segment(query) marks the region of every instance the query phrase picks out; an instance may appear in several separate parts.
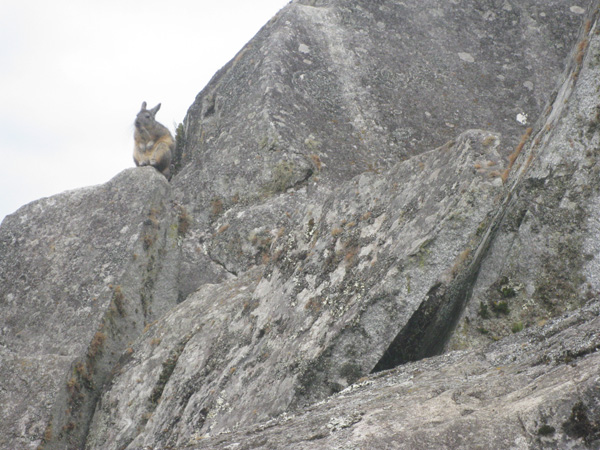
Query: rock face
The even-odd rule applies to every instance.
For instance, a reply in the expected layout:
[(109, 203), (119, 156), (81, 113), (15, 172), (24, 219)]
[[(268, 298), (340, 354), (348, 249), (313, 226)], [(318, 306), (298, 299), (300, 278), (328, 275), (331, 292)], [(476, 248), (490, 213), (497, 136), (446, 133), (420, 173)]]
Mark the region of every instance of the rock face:
[(140, 170), (128, 169), (105, 185), (66, 193), (29, 204), (5, 219), (0, 230), (0, 282), (2, 286), (2, 391), (2, 448), (29, 448), (44, 435), (56, 437), (63, 428), (75, 440), (85, 439), (85, 422), (90, 421), (99, 393), (97, 388), (103, 384), (129, 341), (135, 339), (143, 328), (176, 304), (176, 259), (158, 250), (176, 245), (177, 227), (172, 228), (169, 200), (170, 187), (152, 168)]
[[(191, 436), (233, 428), (241, 424), (262, 420), (331, 395), (372, 371), (400, 329), (406, 328), (411, 317), (440, 322), (440, 326), (411, 326), (410, 347), (384, 357), (380, 364), (385, 366), (438, 351), (450, 329), (452, 310), (461, 309), (465, 284), (462, 273), (470, 273), (485, 235), (486, 221), (497, 205), (502, 182), (471, 170), (475, 163), (497, 158), (498, 136), (478, 131), (462, 134), (456, 143), (415, 157), (383, 175), (365, 174), (332, 193), (318, 210), (311, 208), (299, 221), (304, 227), (270, 234), (254, 231), (265, 247), (264, 264), (259, 270), (246, 271), (231, 282), (203, 287), (147, 331), (153, 335), (134, 346), (130, 358), (99, 405), (101, 423), (93, 422), (91, 435), (100, 437), (91, 448), (119, 447), (128, 443), (141, 426), (147, 431), (131, 443), (132, 448), (156, 444), (162, 447), (187, 444)], [(218, 241), (224, 246), (251, 222), (253, 212), (246, 209), (243, 217), (232, 216)], [(162, 394), (155, 390), (144, 394), (134, 387), (141, 378), (146, 386), (161, 386), (161, 378), (175, 364)], [(394, 188), (387, 180), (404, 180)], [(306, 194), (296, 193), (306, 205)], [(116, 404), (123, 405), (123, 410), (114, 411)], [(428, 196), (423, 198), (421, 189), (427, 189)], [(179, 420), (172, 424), (173, 413)]]
[(600, 413), (599, 369), (600, 363), (599, 305), (597, 301), (593, 306), (581, 309), (543, 328), (532, 328), (499, 344), (493, 344), (482, 350), (453, 352), (437, 357), (407, 364), (381, 375), (371, 376), (320, 403), (309, 407), (298, 414), (283, 415), (271, 421), (219, 436), (201, 439), (190, 448), (199, 449), (231, 448), (248, 449), (258, 448), (271, 449), (416, 449), (532, 449), (599, 448), (600, 429), (597, 420)]
[(598, 2), (526, 1), (519, 2), (429, 1), (312, 1), (292, 1), (207, 85), (190, 108), (179, 137), (172, 183), (151, 168), (127, 169), (105, 185), (69, 192), (27, 205), (5, 220), (0, 228), (0, 347), (1, 449), (306, 448), (600, 448), (600, 322), (598, 147), (600, 136), (597, 90), (600, 85), (600, 39), (596, 30)]

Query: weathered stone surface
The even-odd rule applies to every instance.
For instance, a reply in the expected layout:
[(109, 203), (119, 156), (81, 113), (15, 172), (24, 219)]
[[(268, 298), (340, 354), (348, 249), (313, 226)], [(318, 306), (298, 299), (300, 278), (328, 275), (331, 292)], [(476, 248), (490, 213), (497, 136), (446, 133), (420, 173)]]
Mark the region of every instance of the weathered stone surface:
[[(194, 436), (236, 427), (244, 423), (264, 420), (290, 409), (312, 403), (346, 387), (372, 370), (401, 329), (406, 328), (412, 342), (400, 355), (387, 355), (382, 365), (398, 363), (389, 359), (415, 359), (437, 351), (451, 329), (451, 311), (463, 301), (464, 279), (456, 276), (473, 262), (489, 215), (497, 206), (503, 186), (500, 179), (473, 169), (475, 164), (493, 160), (499, 165), (498, 137), (487, 132), (473, 131), (462, 134), (457, 142), (413, 158), (384, 174), (363, 174), (330, 195), (322, 205), (312, 204), (301, 221), (305, 226), (284, 232), (256, 234), (264, 240), (266, 267), (224, 285), (204, 287), (157, 323), (154, 334), (133, 347), (132, 359), (113, 380), (113, 386), (102, 399), (91, 432), (91, 448), (151, 445), (166, 446), (183, 445)], [(242, 217), (232, 214), (228, 229), (221, 233), (217, 245), (236, 240), (229, 232), (252, 224), (253, 210), (248, 209)], [(405, 326), (418, 309), (424, 323), (440, 316), (435, 330), (421, 323)], [(176, 367), (166, 380), (160, 379), (171, 364)], [(157, 393), (160, 385), (168, 380), (164, 391)], [(307, 194), (297, 192), (288, 194), (295, 198)], [(143, 426), (145, 432), (130, 442)], [(176, 366), (173, 352), (179, 353)]]
[(577, 309), (600, 293), (599, 230), (600, 205), (598, 201), (600, 190), (598, 159), (600, 144), (597, 92), (600, 85), (599, 57), (600, 49), (597, 37), (589, 32), (593, 15), (585, 25), (586, 30), (569, 58), (570, 66), (556, 99), (540, 119), (532, 135), (527, 138), (508, 181), (512, 196), (488, 254), (483, 262), (481, 274), (474, 286), (473, 295), (449, 348), (463, 348), (495, 340), (521, 328), (542, 323), (567, 311)]
[(442, 2), (434, 0), (374, 1), (304, 0), (290, 3), (222, 70), (197, 97), (185, 121), (187, 140), (183, 160), (189, 162), (174, 185), (186, 184), (185, 193), (199, 207), (216, 196), (226, 202), (235, 197), (239, 200), (281, 190), (304, 181), (317, 164), (322, 167), (321, 181), (339, 181), (374, 168), (387, 168), (410, 156), (441, 146), (469, 128), (492, 129), (505, 136), (504, 156), (516, 144), (524, 126), (515, 119), (520, 112), (536, 118), (549, 99), (581, 22), (581, 16), (570, 11), (565, 1), (482, 2), (469, 0)]
[[(193, 214), (195, 226), (191, 234), (206, 242), (205, 234), (220, 214), (233, 207), (260, 203), (267, 197), (313, 183), (327, 189), (366, 171), (384, 171), (406, 158), (438, 147), (469, 129), (488, 129), (503, 135), (499, 153), (506, 158), (527, 126), (516, 121), (517, 114), (526, 113), (532, 123), (551, 97), (583, 18), (562, 1), (482, 2), (467, 0), (453, 2), (425, 1), (304, 1), (291, 2), (221, 71), (197, 97), (184, 121), (185, 141), (175, 157), (179, 173), (172, 181), (177, 200)], [(201, 260), (189, 267), (190, 288), (201, 286), (206, 265)], [(219, 249), (220, 259), (227, 250)]]
[[(176, 173), (170, 184), (151, 168), (127, 170), (106, 184), (34, 202), (6, 219), (0, 228), (0, 402), (0, 448), (42, 449), (279, 448), (599, 448), (600, 426), (598, 364), (598, 149), (600, 138), (597, 99), (600, 71), (596, 13), (599, 2), (523, 1), (292, 1), (211, 82), (191, 106), (176, 154)], [(525, 112), (532, 127), (519, 145), (527, 127), (514, 119)]]
[(192, 439), (189, 449), (404, 449), (408, 450), (447, 449), (595, 449), (600, 448), (600, 347), (600, 303), (597, 301), (582, 310), (572, 313), (541, 328), (535, 327), (498, 343), (473, 351), (459, 351), (401, 366), (396, 369), (369, 377), (322, 402), (309, 407), (298, 414), (284, 414), (263, 424), (246, 427), (236, 432)]
[(174, 284), (174, 259), (164, 250), (176, 245), (177, 230), (171, 227), (173, 216), (169, 202), (170, 185), (152, 169), (124, 171), (105, 185), (69, 192), (29, 204), (4, 220), (0, 229), (0, 277), (2, 309), (0, 383), (1, 421), (4, 425), (0, 434), (0, 448), (36, 448), (45, 432), (62, 443), (84, 439), (86, 430), (79, 427), (93, 411), (97, 394), (93, 387), (102, 384), (129, 341), (133, 341), (143, 328), (175, 304), (177, 288)]

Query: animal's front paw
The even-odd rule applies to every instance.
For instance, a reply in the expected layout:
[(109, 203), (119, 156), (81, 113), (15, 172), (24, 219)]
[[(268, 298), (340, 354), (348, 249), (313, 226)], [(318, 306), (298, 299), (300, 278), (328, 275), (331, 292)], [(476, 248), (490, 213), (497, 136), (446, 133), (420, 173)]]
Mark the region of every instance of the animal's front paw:
[(149, 165), (154, 166), (158, 165), (157, 164), (157, 163), (156, 159), (151, 159), (149, 163)]
[(139, 166), (145, 166), (149, 165), (149, 162), (147, 161), (143, 161), (139, 163)]

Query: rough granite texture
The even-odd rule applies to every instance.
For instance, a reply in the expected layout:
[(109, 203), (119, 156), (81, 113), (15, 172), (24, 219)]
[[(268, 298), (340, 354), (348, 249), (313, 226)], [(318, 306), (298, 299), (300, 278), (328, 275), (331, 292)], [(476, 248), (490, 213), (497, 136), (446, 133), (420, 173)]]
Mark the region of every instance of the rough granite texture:
[(569, 449), (600, 448), (600, 276), (599, 258), (600, 38), (596, 24), (599, 1), (473, 1), (309, 0), (290, 2), (197, 96), (180, 130), (171, 183), (151, 167), (127, 169), (104, 185), (69, 192), (25, 205), (0, 225), (0, 449), (372, 449), (400, 448)]
[(591, 305), (540, 328), (533, 328), (499, 343), (471, 351), (459, 351), (409, 364), (362, 380), (339, 393), (296, 414), (284, 414), (270, 421), (214, 437), (200, 436), (187, 449), (401, 449), (412, 450), (445, 449), (600, 449), (600, 355), (597, 351), (600, 346), (600, 301)]
[[(133, 347), (130, 360), (113, 380), (113, 386), (100, 402), (102, 423), (92, 423), (92, 435), (100, 435), (91, 448), (126, 444), (142, 425), (147, 431), (132, 442), (131, 448), (157, 443), (161, 446), (185, 444), (192, 434), (220, 431), (245, 423), (264, 420), (298, 406), (304, 406), (340, 390), (371, 371), (395, 337), (420, 307), (434, 308), (428, 315), (440, 314), (439, 322), (451, 323), (450, 310), (463, 300), (461, 269), (470, 263), (482, 238), (486, 221), (501, 199), (502, 181), (471, 169), (476, 162), (497, 158), (498, 137), (488, 133), (474, 131), (462, 134), (455, 144), (414, 157), (384, 175), (365, 174), (332, 193), (318, 211), (312, 207), (300, 221), (307, 228), (266, 234), (264, 265), (257, 271), (245, 272), (230, 283), (205, 286), (168, 314), (147, 332), (153, 334)], [(434, 329), (416, 329), (405, 358), (414, 359), (436, 351), (449, 330), (440, 325)], [(174, 358), (173, 351), (182, 340), (186, 341), (159, 402), (152, 401), (153, 392), (146, 387), (158, 385), (162, 373)], [(252, 222), (246, 218), (254, 212), (246, 209), (243, 217), (225, 222), (231, 227), (219, 234), (221, 245), (237, 239), (233, 232)], [(394, 188), (388, 180), (405, 180)], [(141, 390), (131, 389), (142, 378)], [(172, 424), (173, 413), (179, 419)]]
[(176, 260), (156, 251), (157, 247), (176, 246), (176, 234), (170, 228), (169, 185), (152, 167), (140, 170), (128, 169), (103, 186), (73, 191), (29, 204), (4, 220), (0, 229), (0, 284), (2, 288), (2, 321), (1, 332), (0, 399), (3, 428), (0, 438), (2, 448), (26, 448), (34, 445), (49, 427), (57, 431), (67, 427), (72, 435), (84, 436), (87, 426), (78, 425), (90, 420), (98, 395), (97, 387), (103, 384), (127, 343), (137, 337), (143, 328), (176, 304)]

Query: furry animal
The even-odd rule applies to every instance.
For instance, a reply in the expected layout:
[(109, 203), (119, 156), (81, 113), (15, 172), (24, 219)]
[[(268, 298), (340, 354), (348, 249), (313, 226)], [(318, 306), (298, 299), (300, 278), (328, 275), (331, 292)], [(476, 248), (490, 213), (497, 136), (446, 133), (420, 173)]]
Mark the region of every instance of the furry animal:
[(170, 164), (175, 145), (172, 135), (166, 127), (155, 120), (155, 116), (161, 106), (160, 103), (150, 110), (146, 109), (147, 104), (143, 101), (140, 112), (137, 115), (135, 121), (134, 144), (135, 142), (133, 156), (136, 166), (143, 166), (150, 165), (154, 167), (169, 179), (170, 177)]

